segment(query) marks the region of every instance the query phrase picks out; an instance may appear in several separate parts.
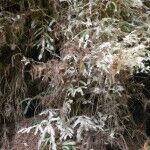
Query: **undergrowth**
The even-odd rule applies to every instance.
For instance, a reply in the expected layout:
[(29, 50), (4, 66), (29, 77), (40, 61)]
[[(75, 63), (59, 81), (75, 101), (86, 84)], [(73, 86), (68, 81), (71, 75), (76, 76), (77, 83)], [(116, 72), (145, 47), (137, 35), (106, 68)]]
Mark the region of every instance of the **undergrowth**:
[[(21, 39), (29, 44), (24, 46), (27, 52), (23, 51), (17, 60), (18, 55), (13, 55), (11, 63), (18, 72), (12, 80), (13, 84), (10, 82), (11, 86), (5, 84), (12, 92), (7, 92), (7, 98), (14, 97), (19, 112), (20, 110), (20, 103), (28, 97), (28, 84), (23, 76), (25, 71), (26, 66), (31, 65), (29, 73), (32, 77), (32, 81), (40, 80), (39, 89), (43, 87), (42, 91), (30, 99), (40, 98), (41, 102), (47, 109), (43, 111), (40, 115), (46, 115), (47, 118), (38, 124), (20, 130), (19, 133), (27, 133), (35, 130), (35, 133), (40, 135), (38, 146), (39, 149), (50, 149), (54, 150), (59, 149), (69, 150), (82, 149), (100, 149), (105, 150), (105, 146), (109, 144), (116, 145), (119, 149), (128, 150), (128, 139), (137, 138), (134, 134), (136, 132), (136, 125), (133, 120), (128, 109), (128, 100), (131, 96), (131, 93), (135, 95), (140, 95), (144, 102), (144, 97), (140, 89), (141, 85), (133, 86), (130, 80), (131, 76), (136, 72), (148, 73), (150, 68), (148, 64), (150, 56), (149, 50), (150, 38), (149, 11), (147, 5), (141, 0), (78, 0), (62, 0), (58, 1), (49, 1), (45, 7), (48, 10), (34, 8), (35, 6), (29, 2), (30, 16), (33, 19), (29, 22), (31, 33), (29, 41), (24, 37), (25, 31), (22, 27), (16, 27), (15, 23), (20, 23), (21, 19), (25, 20), (23, 15), (13, 17), (14, 22), (10, 28), (16, 31), (11, 35), (16, 37), (11, 38), (9, 44), (12, 49), (20, 46)], [(39, 52), (36, 60), (28, 57), (28, 50), (36, 48)], [(4, 21), (0, 28), (3, 38), (3, 43), (6, 42), (5, 22)], [(44, 55), (47, 51), (51, 57), (46, 60), (44, 59)], [(6, 21), (10, 18), (10, 14), (5, 15), (2, 19)], [(20, 63), (18, 67), (12, 62), (16, 62)], [(39, 14), (34, 18), (35, 13)], [(21, 37), (17, 37), (18, 33)], [(17, 95), (17, 99), (13, 96)]]

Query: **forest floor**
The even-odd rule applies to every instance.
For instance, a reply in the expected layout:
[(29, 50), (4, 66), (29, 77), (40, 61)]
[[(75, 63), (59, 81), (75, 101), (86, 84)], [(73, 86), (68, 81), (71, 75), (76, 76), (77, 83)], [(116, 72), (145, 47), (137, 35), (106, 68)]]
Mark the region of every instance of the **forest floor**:
[[(38, 150), (39, 136), (41, 135), (37, 134), (35, 136), (35, 131), (34, 129), (32, 130), (28, 133), (18, 133), (18, 132), (20, 129), (29, 127), (36, 124), (37, 123), (39, 122), (44, 118), (40, 116), (35, 116), (30, 118), (25, 118), (21, 121), (18, 123), (17, 128), (15, 128), (13, 123), (6, 127), (6, 137), (4, 136), (5, 134), (4, 134), (0, 144), (2, 144), (3, 145), (1, 149), (0, 150)], [(138, 139), (124, 139), (128, 142), (127, 143), (129, 149), (127, 150), (143, 150), (142, 146), (145, 139), (144, 138), (140, 133), (136, 133), (134, 134), (139, 134)], [(108, 147), (106, 150), (117, 150), (115, 147), (115, 149), (113, 148)], [(97, 148), (95, 149), (95, 148), (92, 150), (104, 150), (103, 148), (101, 149)], [(0, 126), (1, 129), (5, 127), (1, 126)], [(136, 145), (135, 142), (133, 143), (134, 140), (136, 140)], [(77, 149), (80, 150), (86, 150), (84, 149)], [(1, 137), (3, 136), (1, 135), (0, 135)], [(16, 129), (17, 131), (14, 130)]]
[[(1, 149), (0, 150), (37, 150), (38, 148), (38, 143), (39, 135), (34, 135), (34, 131), (30, 131), (32, 132), (21, 134), (23, 133), (18, 133), (19, 130), (21, 129), (24, 128), (34, 125), (36, 121), (40, 121), (41, 118), (36, 116), (31, 118), (26, 118), (19, 122), (17, 126), (17, 130), (16, 132), (13, 124), (12, 124), (11, 128), (7, 129), (9, 128), (6, 129), (7, 135), (5, 139), (3, 137), (2, 141), (3, 145)], [(9, 131), (9, 135), (8, 133)]]

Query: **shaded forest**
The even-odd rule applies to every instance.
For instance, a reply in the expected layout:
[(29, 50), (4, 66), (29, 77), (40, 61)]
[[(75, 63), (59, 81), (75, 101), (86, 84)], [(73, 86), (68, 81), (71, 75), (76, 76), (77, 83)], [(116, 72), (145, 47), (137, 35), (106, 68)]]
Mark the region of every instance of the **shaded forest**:
[(0, 0), (0, 149), (5, 150), (25, 150), (29, 149), (34, 150), (138, 150), (142, 149), (147, 150), (150, 146), (150, 84), (150, 0)]

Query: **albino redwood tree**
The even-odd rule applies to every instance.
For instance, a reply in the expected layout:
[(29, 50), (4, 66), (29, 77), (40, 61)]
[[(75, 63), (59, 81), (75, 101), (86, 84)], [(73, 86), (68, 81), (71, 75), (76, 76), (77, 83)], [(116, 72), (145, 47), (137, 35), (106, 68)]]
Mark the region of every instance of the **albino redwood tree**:
[[(140, 82), (136, 82), (133, 78), (137, 73), (149, 74), (149, 60), (150, 56), (149, 49), (150, 42), (149, 5), (148, 1), (136, 0), (58, 0), (47, 0), (40, 1), (31, 0), (9, 1), (4, 0), (0, 6), (0, 48), (0, 77), (1, 81), (0, 96), (0, 113), (2, 121), (11, 119), (15, 121), (22, 116), (34, 115), (40, 111), (43, 105), (43, 111), (40, 115), (47, 115), (40, 123), (21, 129), (18, 134), (32, 132), (39, 135), (38, 149), (42, 149), (46, 148), (54, 150), (59, 149), (101, 149), (105, 150), (109, 143), (123, 150), (128, 149), (133, 141), (134, 150), (140, 148), (146, 137), (142, 127), (143, 121), (136, 122), (133, 115), (135, 111), (131, 110), (140, 106), (140, 111), (137, 111), (138, 115), (142, 115), (143, 108), (146, 101), (146, 97), (143, 93), (144, 86)], [(138, 97), (141, 103), (137, 107), (135, 101), (130, 101), (131, 97)], [(33, 111), (31, 114), (31, 107), (33, 104)], [(142, 135), (143, 139), (137, 140)]]

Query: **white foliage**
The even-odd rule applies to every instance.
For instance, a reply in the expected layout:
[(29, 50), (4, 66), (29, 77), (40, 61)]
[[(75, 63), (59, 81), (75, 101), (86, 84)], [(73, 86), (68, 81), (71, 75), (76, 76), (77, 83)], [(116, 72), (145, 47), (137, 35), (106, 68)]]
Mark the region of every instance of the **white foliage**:
[(71, 111), (71, 103), (73, 103), (73, 100), (69, 100), (63, 104), (63, 108), (62, 109), (64, 114), (69, 114)]
[[(64, 122), (64, 118), (62, 116), (64, 115), (59, 115), (58, 110), (47, 110), (43, 112), (39, 115), (48, 115), (47, 119), (40, 121), (42, 122), (38, 124), (30, 127), (21, 129), (19, 132), (20, 133), (27, 133), (31, 132), (32, 129), (35, 129), (35, 135), (39, 134), (40, 136), (40, 138), (38, 144), (38, 149), (40, 149), (43, 144), (47, 146), (48, 142), (50, 143), (50, 147), (48, 147), (52, 150), (57, 150), (56, 133), (56, 128), (59, 130), (60, 134), (59, 140), (62, 142), (62, 146), (63, 148), (67, 148), (67, 145), (70, 146), (74, 147), (75, 143), (74, 141), (66, 141), (69, 140), (67, 139), (72, 140), (73, 137), (76, 137), (78, 142), (82, 141), (83, 138), (85, 133), (91, 130), (98, 131), (103, 131), (104, 133), (104, 127), (107, 116), (104, 116), (100, 113), (98, 113), (98, 117), (97, 119), (93, 116), (94, 117), (82, 116), (78, 116), (71, 118), (70, 119), (68, 122)], [(70, 112), (71, 108), (70, 106), (72, 102), (72, 100), (68, 100), (63, 106), (63, 110), (65, 114), (66, 113)], [(49, 135), (48, 137), (46, 136)]]
[(61, 128), (60, 139), (60, 141), (66, 141), (68, 137), (70, 139), (73, 137), (74, 133), (73, 129), (71, 129), (71, 128), (67, 126), (63, 126), (63, 128)]
[(73, 87), (73, 85), (71, 85), (71, 86), (67, 91), (69, 96), (70, 94), (72, 97), (76, 97), (74, 96), (78, 93), (81, 94), (82, 97), (84, 94), (83, 89), (84, 89), (88, 88), (85, 86)]
[[(93, 8), (99, 9), (100, 1), (96, 0), (78, 1), (80, 0), (58, 0), (61, 2), (68, 2), (68, 9), (66, 19), (66, 25), (61, 25), (63, 30), (62, 32), (70, 43), (74, 45), (76, 41), (79, 48), (84, 54), (81, 60), (84, 66), (81, 72), (87, 81), (77, 81), (72, 78), (70, 85), (66, 89), (66, 99), (70, 99), (69, 100), (64, 103), (61, 109), (57, 109), (46, 110), (39, 115), (47, 115), (47, 119), (45, 119), (38, 124), (30, 127), (21, 129), (18, 133), (28, 133), (35, 128), (35, 135), (40, 134), (40, 139), (38, 145), (39, 149), (45, 143), (50, 143), (49, 149), (56, 150), (58, 145), (62, 144), (62, 149), (69, 150), (69, 145), (74, 150), (76, 142), (82, 142), (86, 133), (89, 131), (93, 131), (105, 133), (105, 132), (109, 133), (107, 139), (111, 140), (115, 138), (115, 130), (105, 127), (107, 119), (115, 118), (113, 110), (111, 110), (110, 114), (103, 114), (99, 112), (94, 116), (89, 116), (83, 115), (70, 117), (73, 100), (71, 100), (70, 97), (78, 102), (78, 95), (85, 101), (81, 104), (94, 104), (91, 99), (84, 100), (85, 91), (89, 89), (90, 94), (98, 95), (102, 94), (104, 98), (100, 99), (103, 104), (103, 100), (115, 102), (113, 100), (113, 94), (121, 97), (124, 89), (118, 81), (114, 85), (108, 82), (109, 78), (115, 78), (115, 75), (120, 73), (121, 70), (129, 70), (131, 74), (136, 69), (141, 69), (141, 72), (148, 71), (150, 67), (145, 67), (144, 61), (150, 60), (150, 52), (146, 50), (147, 46), (144, 42), (142, 42), (138, 32), (145, 27), (136, 27), (136, 25), (129, 23), (127, 25), (135, 29), (127, 32), (121, 30), (121, 24), (126, 25), (125, 23), (117, 19), (116, 18), (115, 14), (111, 19), (107, 14), (104, 18), (99, 19), (99, 11), (95, 12)], [(73, 60), (73, 64), (68, 67), (63, 75), (76, 78), (79, 68), (75, 67), (80, 60), (81, 59), (73, 54), (68, 53), (63, 57), (63, 61), (68, 63)], [(45, 50), (51, 52), (55, 49), (52, 44), (54, 41), (48, 34), (44, 34), (40, 40), (35, 45), (42, 49), (39, 56), (39, 60), (42, 59)], [(118, 3), (126, 8), (130, 8), (130, 6), (139, 8), (143, 6), (142, 0), (128, 0)], [(117, 2), (119, 1), (110, 1), (106, 1), (105, 10), (106, 11), (113, 5), (113, 13), (116, 14), (117, 11), (121, 11)], [(102, 86), (102, 76), (106, 75), (105, 86)], [(53, 20), (49, 25), (47, 31), (52, 32), (51, 25), (53, 24)], [(60, 134), (59, 140), (56, 140), (56, 131)], [(92, 89), (89, 88), (92, 82), (96, 83)], [(123, 37), (121, 41), (117, 40), (119, 36)], [(149, 44), (150, 39), (145, 36), (147, 40)], [(23, 62), (28, 63), (24, 57)], [(115, 125), (118, 122), (113, 120)], [(32, 28), (35, 26), (33, 21)], [(40, 29), (37, 34), (41, 33)], [(88, 50), (88, 52), (84, 52), (84, 50)], [(49, 137), (45, 137), (48, 133)], [(73, 139), (77, 139), (77, 141), (73, 141)], [(116, 106), (114, 102), (114, 107), (118, 107)], [(149, 28), (148, 23), (147, 26)]]
[(103, 120), (101, 123), (103, 124), (97, 124), (99, 125), (95, 124), (95, 123), (92, 119), (92, 118), (85, 116), (78, 116), (71, 119), (74, 121), (74, 122), (72, 126), (74, 128), (78, 127), (77, 128), (77, 136), (76, 134), (77, 138), (77, 140), (79, 143), (82, 139), (82, 134), (84, 131), (88, 132), (86, 131), (93, 130), (97, 131), (99, 130), (103, 130), (103, 126), (104, 124)]
[(141, 0), (131, 0), (131, 5), (134, 7), (138, 7), (139, 8), (143, 6), (143, 4)]

